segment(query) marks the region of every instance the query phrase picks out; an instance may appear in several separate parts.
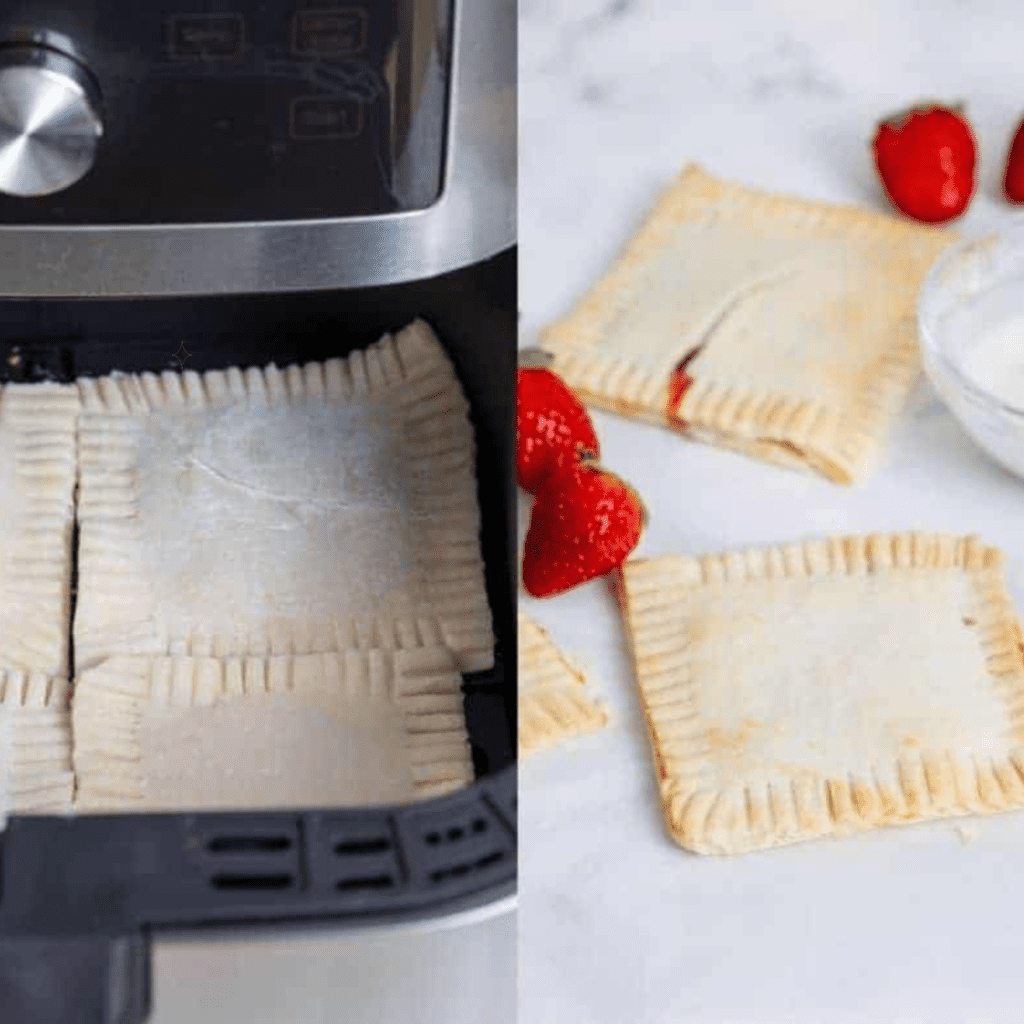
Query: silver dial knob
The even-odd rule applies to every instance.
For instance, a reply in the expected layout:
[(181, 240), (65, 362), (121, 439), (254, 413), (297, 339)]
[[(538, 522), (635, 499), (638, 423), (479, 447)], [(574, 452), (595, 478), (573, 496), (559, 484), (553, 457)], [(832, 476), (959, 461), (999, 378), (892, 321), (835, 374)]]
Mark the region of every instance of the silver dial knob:
[(88, 72), (77, 62), (52, 49), (42, 47), (17, 45), (0, 48), (0, 192), (23, 197), (38, 197), (61, 191), (82, 178), (92, 166), (103, 127), (99, 112), (99, 94)]

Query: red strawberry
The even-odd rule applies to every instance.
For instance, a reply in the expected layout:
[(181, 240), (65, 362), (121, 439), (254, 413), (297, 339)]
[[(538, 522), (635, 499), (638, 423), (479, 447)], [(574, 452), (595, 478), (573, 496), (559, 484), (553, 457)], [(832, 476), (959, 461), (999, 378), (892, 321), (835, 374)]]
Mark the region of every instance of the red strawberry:
[(645, 512), (635, 492), (618, 478), (589, 463), (580, 463), (561, 474), (549, 476), (537, 492), (527, 535), (523, 565), (523, 582), (528, 593), (535, 597), (553, 596), (608, 573), (619, 566), (637, 546), (645, 521)]
[(554, 372), (542, 366), (528, 366), (518, 369), (516, 419), (517, 447), (517, 474), (519, 486), (533, 494), (548, 476), (560, 473), (583, 457), (598, 457), (599, 443), (592, 423), (584, 407)]
[(975, 187), (976, 145), (972, 131), (965, 117), (957, 110), (931, 105), (919, 107), (895, 116), (879, 126), (873, 145), (876, 165), (883, 184), (893, 203), (908, 216), (927, 223), (940, 223), (956, 218), (966, 210)]
[(1024, 203), (1024, 120), (1018, 127), (1011, 144), (1004, 181), (1004, 189), (1007, 199), (1014, 203)]

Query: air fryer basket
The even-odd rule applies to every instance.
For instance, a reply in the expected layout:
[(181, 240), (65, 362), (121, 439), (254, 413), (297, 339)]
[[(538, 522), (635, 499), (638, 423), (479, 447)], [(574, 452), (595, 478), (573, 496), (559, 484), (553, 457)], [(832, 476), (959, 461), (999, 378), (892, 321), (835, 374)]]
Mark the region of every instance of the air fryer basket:
[(495, 669), (465, 676), (465, 706), (478, 781), (458, 794), (413, 805), (372, 809), (67, 817), (13, 817), (0, 835), (0, 1020), (38, 1024), (136, 1024), (147, 1016), (149, 999), (149, 936), (153, 931), (322, 925), (348, 927), (441, 918), (511, 898), (516, 880), (514, 401), (516, 313), (516, 253), (514, 247), (485, 262), (427, 281), (352, 291), (167, 299), (0, 302), (0, 379), (28, 381), (183, 368), (193, 370), (317, 361), (343, 355), (423, 316), (444, 343), (469, 399), (477, 444), (477, 471), (487, 589), (497, 635)]

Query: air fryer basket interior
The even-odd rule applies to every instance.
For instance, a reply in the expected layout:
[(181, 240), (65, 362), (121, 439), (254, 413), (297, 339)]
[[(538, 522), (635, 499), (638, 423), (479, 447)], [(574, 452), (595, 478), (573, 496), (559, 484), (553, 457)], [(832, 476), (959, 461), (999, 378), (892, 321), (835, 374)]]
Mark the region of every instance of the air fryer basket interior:
[[(431, 280), (353, 291), (163, 299), (0, 302), (0, 380), (62, 380), (110, 373), (298, 364), (343, 356), (422, 316), (445, 345), (468, 398), (477, 441), (477, 471), (486, 580), (496, 634), (495, 668), (465, 677), (465, 707), (478, 782), (459, 794), (410, 806), (373, 809), (71, 817), (14, 817), (0, 836), (0, 1005), (16, 1007), (28, 968), (52, 995), (54, 1019), (141, 1021), (148, 998), (148, 937), (150, 930), (296, 922), (346, 924), (434, 918), (501, 899), (514, 892), (516, 864), (514, 406), (516, 330), (516, 252), (513, 248), (487, 261)], [(104, 1016), (84, 1016), (90, 994), (104, 1006)], [(66, 1016), (68, 991), (73, 992), (81, 1018)], [(33, 1002), (28, 1019), (49, 1020)]]

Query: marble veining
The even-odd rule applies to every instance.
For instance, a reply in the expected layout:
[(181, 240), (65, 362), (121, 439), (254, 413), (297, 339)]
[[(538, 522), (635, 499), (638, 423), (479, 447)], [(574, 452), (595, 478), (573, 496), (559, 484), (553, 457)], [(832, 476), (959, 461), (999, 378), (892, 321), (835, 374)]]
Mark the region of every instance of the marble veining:
[(773, 99), (790, 93), (826, 99), (842, 96), (844, 89), (842, 83), (816, 62), (813, 48), (807, 43), (787, 35), (781, 35), (772, 46), (761, 52), (753, 54), (747, 66), (748, 80), (747, 93), (751, 99)]

